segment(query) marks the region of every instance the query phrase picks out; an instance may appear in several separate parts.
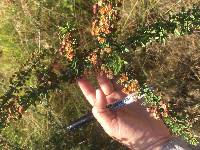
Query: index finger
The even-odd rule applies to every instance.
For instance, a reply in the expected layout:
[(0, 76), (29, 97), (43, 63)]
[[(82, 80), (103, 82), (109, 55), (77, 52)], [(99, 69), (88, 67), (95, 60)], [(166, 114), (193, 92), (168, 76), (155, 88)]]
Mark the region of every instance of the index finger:
[(106, 75), (100, 75), (102, 76), (97, 76), (97, 78), (99, 85), (106, 96), (107, 96), (113, 93), (114, 92), (114, 88), (112, 82), (111, 83), (110, 79), (108, 79)]
[(91, 105), (92, 105), (93, 107), (96, 100), (96, 91), (95, 89), (92, 85), (86, 78), (83, 78), (78, 80), (78, 84), (84, 95)]

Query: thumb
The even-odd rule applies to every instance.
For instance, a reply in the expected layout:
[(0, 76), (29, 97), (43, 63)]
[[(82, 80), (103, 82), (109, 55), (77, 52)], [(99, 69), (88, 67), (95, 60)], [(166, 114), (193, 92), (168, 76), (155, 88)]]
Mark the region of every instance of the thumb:
[(110, 124), (115, 117), (115, 114), (107, 108), (106, 109), (107, 101), (105, 94), (104, 94), (101, 89), (97, 89), (96, 92), (96, 100), (94, 106), (92, 110), (94, 116), (104, 129), (105, 131), (109, 126), (109, 122)]

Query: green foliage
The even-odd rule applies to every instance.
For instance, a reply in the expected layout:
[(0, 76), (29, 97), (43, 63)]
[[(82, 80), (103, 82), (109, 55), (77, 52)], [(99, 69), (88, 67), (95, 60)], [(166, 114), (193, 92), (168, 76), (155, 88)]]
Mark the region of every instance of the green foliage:
[(187, 120), (186, 122), (187, 119), (179, 119), (180, 116), (176, 115), (178, 116), (170, 117), (164, 117), (163, 119), (165, 123), (173, 134), (177, 135), (181, 135), (182, 138), (187, 141), (191, 144), (194, 145), (196, 145), (200, 142), (197, 140), (198, 136), (196, 136), (193, 132), (189, 130), (192, 126), (191, 127), (191, 123), (186, 124)]
[(168, 38), (170, 34), (182, 35), (187, 34), (191, 34), (194, 30), (198, 30), (200, 27), (200, 21), (199, 23), (200, 14), (198, 6), (193, 6), (193, 8), (188, 10), (182, 9), (183, 10), (179, 13), (175, 15), (170, 15), (168, 20), (161, 20), (149, 26), (148, 26), (138, 29), (134, 35), (129, 37), (127, 40), (126, 44), (129, 45), (130, 45), (134, 48), (136, 48), (139, 46), (145, 47), (145, 46), (149, 44), (154, 40), (155, 40), (158, 42), (165, 42), (166, 38)]
[(145, 84), (141, 87), (140, 94), (141, 95), (145, 94), (144, 95), (144, 101), (145, 99), (144, 103), (147, 105), (154, 106), (160, 105), (159, 104), (161, 100), (161, 97), (154, 94), (154, 91), (150, 89), (150, 87), (146, 84)]
[(105, 61), (106, 63), (106, 67), (111, 68), (111, 70), (113, 70), (114, 75), (117, 75), (121, 72), (122, 68), (122, 67), (125, 63), (120, 57), (120, 56), (114, 53), (113, 54), (107, 57)]
[[(175, 113), (174, 114), (174, 110), (169, 107), (170, 108), (169, 112), (170, 116), (162, 116), (162, 118), (164, 122), (173, 134), (176, 135), (180, 136), (185, 140), (189, 142), (189, 143), (193, 145), (197, 145), (199, 143), (197, 139), (198, 137), (192, 130), (191, 132), (192, 123), (189, 119), (188, 117)], [(144, 95), (144, 105), (149, 106), (154, 106), (158, 107), (158, 109), (159, 113), (163, 113), (163, 109), (161, 105), (161, 97), (156, 95), (155, 96), (155, 92), (149, 88), (147, 84), (144, 84), (141, 88), (140, 93), (141, 91), (140, 95)]]

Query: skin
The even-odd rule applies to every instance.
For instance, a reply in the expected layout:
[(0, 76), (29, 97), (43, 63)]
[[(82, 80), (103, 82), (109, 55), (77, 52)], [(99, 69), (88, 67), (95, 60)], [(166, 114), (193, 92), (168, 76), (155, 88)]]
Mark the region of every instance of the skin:
[(89, 103), (93, 106), (92, 110), (93, 114), (96, 119), (101, 125), (106, 133), (113, 138), (126, 146), (131, 149), (138, 150), (160, 150), (163, 144), (172, 138), (167, 128), (162, 121), (152, 118), (149, 113), (144, 106), (142, 106), (140, 101), (138, 101), (115, 111), (111, 111), (105, 107), (106, 105), (128, 96), (120, 91), (121, 87), (120, 87), (114, 83), (114, 85), (106, 76), (98, 76), (97, 79), (99, 84), (99, 88), (95, 89), (89, 81), (85, 78), (79, 79), (78, 84)]

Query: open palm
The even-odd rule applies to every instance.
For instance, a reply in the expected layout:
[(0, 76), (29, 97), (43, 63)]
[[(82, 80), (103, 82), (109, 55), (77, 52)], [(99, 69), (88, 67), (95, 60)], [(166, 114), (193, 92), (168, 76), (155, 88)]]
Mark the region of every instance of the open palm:
[(151, 117), (149, 113), (147, 112), (145, 107), (141, 105), (139, 101), (119, 109), (115, 111), (112, 111), (106, 108), (106, 105), (110, 104), (123, 98), (128, 95), (123, 93), (117, 85), (112, 83), (109, 79), (103, 76), (97, 78), (99, 84), (99, 88), (95, 89), (92, 85), (87, 79), (83, 78), (78, 80), (78, 83), (82, 91), (86, 98), (93, 107), (92, 111), (94, 116), (101, 125), (107, 134), (132, 149), (140, 149), (140, 150), (149, 148), (150, 149), (154, 149), (162, 143), (170, 139), (170, 135), (168, 130), (164, 124), (161, 120), (157, 120)]

